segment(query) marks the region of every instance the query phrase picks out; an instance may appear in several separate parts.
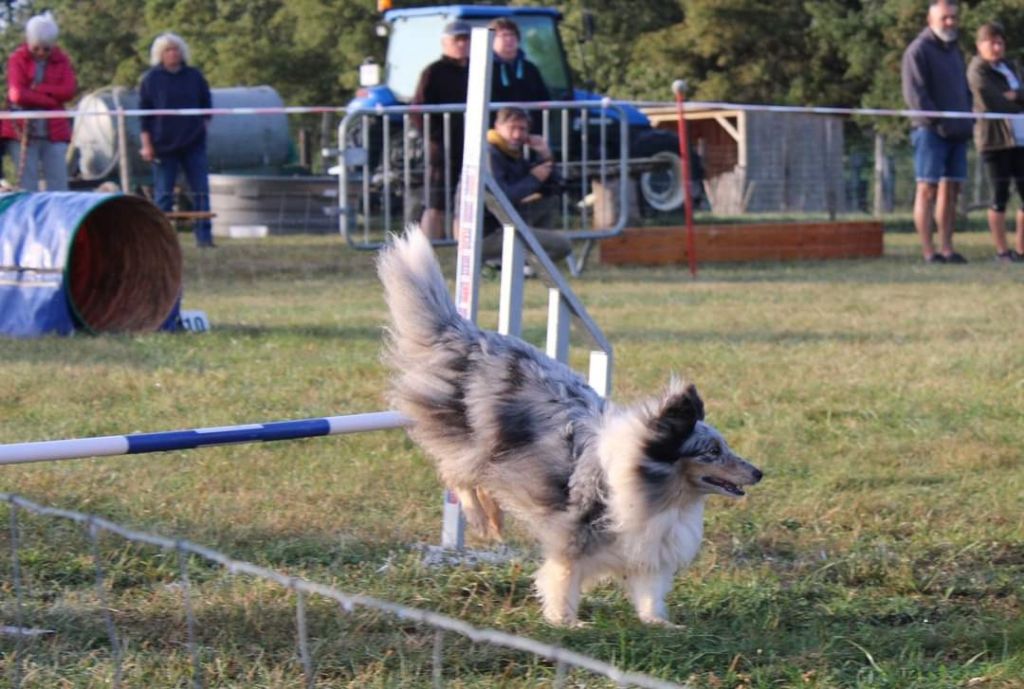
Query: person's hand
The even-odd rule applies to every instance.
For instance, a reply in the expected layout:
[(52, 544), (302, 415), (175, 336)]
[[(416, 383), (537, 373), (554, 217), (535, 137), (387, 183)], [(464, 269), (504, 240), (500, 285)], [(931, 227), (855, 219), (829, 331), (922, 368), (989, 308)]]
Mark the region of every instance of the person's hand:
[(150, 143), (143, 143), (140, 150), (140, 154), (143, 160), (147, 162), (152, 162), (155, 157), (154, 149)]
[(538, 179), (542, 183), (547, 181), (551, 175), (553, 170), (553, 162), (550, 160), (546, 160), (531, 168), (530, 173)]
[(553, 157), (546, 141), (543, 136), (533, 134), (529, 136), (527, 143), (528, 147), (535, 151), (540, 159), (545, 160), (549, 159)]

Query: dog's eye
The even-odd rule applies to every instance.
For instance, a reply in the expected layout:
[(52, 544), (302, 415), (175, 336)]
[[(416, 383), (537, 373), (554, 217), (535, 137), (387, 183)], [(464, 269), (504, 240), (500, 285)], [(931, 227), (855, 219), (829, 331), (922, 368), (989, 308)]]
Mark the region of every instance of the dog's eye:
[(713, 445), (709, 450), (708, 454), (714, 457), (718, 457), (722, 454), (720, 445)]

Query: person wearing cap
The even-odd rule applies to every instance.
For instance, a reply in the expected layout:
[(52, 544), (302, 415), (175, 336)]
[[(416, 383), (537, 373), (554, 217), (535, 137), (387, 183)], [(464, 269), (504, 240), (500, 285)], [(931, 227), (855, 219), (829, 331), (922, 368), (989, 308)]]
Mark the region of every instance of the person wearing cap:
[[(431, 238), (445, 237), (445, 218), (447, 209), (452, 208), (453, 190), (457, 186), (462, 165), (464, 133), (464, 116), (462, 112), (451, 113), (448, 134), (449, 145), (446, 152), (444, 118), (442, 113), (433, 113), (429, 118), (429, 130), (426, 142), (426, 178), (429, 182), (429, 191), (420, 223), (423, 231)], [(422, 70), (411, 104), (416, 105), (465, 104), (467, 97), (469, 51), (471, 28), (467, 22), (457, 20), (447, 23), (442, 32), (441, 45), (442, 56)], [(413, 124), (422, 134), (426, 128), (423, 113), (413, 113)]]
[[(562, 180), (554, 164), (551, 151), (543, 137), (530, 133), (530, 114), (522, 108), (507, 106), (497, 110), (494, 128), (487, 132), (487, 159), (491, 176), (532, 230), (551, 260), (558, 261), (571, 254), (571, 243), (564, 233), (550, 229), (559, 211)], [(482, 260), (492, 261), (501, 257), (503, 240), (499, 221), (489, 213), (485, 213), (482, 248)], [(530, 156), (525, 155), (530, 148)]]
[[(519, 103), (545, 101), (551, 100), (550, 92), (538, 67), (526, 57), (521, 48), (521, 32), (516, 22), (505, 16), (492, 21), (489, 26), (494, 32), (493, 43), (494, 60), (492, 68), (491, 103)], [(538, 116), (532, 123), (532, 133), (541, 133), (541, 122)]]
[[(174, 189), (179, 170), (183, 171), (193, 198), (194, 211), (209, 212), (210, 208), (206, 138), (210, 115), (148, 115), (141, 118), (141, 157), (153, 165), (155, 203), (164, 212), (172, 210), (174, 201)], [(150, 53), (151, 68), (143, 75), (139, 90), (139, 108), (144, 110), (209, 109), (212, 105), (210, 88), (201, 71), (190, 65), (189, 47), (180, 36), (169, 32), (159, 35), (153, 42)], [(214, 248), (211, 223), (208, 218), (199, 218), (194, 223), (195, 241), (200, 248)]]
[[(996, 249), (998, 261), (1010, 263), (1024, 262), (1024, 206), (1019, 207), (1016, 216), (1016, 246), (1014, 250), (1007, 245), (1006, 208), (1010, 192), (1010, 182), (1014, 181), (1022, 204), (1024, 204), (1024, 118), (1008, 119), (977, 119), (974, 130), (975, 143), (986, 169), (992, 189), (993, 200), (988, 212), (988, 223)], [(967, 78), (972, 92), (974, 112), (1019, 114), (1024, 112), (1024, 78), (1018, 67), (1005, 57), (1006, 49), (1005, 31), (998, 22), (986, 22), (978, 29), (976, 40), (977, 54), (968, 65)]]
[[(77, 81), (70, 59), (56, 44), (59, 30), (52, 13), (47, 12), (31, 17), (26, 25), (25, 40), (9, 57), (7, 67), (8, 100), (12, 110), (63, 110), (66, 103), (74, 97), (77, 89)], [(71, 135), (70, 119), (65, 118), (4, 120), (0, 124), (0, 136), (7, 141), (6, 147), (17, 169), (17, 185), (29, 191), (39, 191), (40, 172), (47, 191), (68, 190), (66, 155)]]

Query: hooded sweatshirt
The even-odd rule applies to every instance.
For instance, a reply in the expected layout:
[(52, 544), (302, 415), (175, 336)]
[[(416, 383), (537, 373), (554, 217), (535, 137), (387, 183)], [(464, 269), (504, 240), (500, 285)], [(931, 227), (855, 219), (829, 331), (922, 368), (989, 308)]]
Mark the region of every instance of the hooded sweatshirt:
[[(909, 108), (914, 110), (970, 112), (973, 104), (966, 77), (965, 63), (956, 41), (944, 42), (927, 26), (910, 44), (903, 55), (902, 66), (902, 89), (904, 98)], [(945, 138), (956, 140), (966, 140), (970, 138), (973, 130), (973, 120), (969, 118), (937, 118), (920, 116), (912, 119), (913, 126), (928, 128)]]

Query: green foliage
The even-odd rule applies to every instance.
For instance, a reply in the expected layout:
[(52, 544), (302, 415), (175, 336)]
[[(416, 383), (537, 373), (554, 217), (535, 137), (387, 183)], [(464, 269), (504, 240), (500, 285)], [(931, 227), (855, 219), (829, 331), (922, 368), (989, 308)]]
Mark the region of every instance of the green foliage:
[[(898, 69), (903, 49), (924, 24), (925, 6), (918, 0), (610, 0), (554, 0), (549, 3), (564, 12), (562, 31), (568, 58), (579, 86), (590, 86), (618, 98), (671, 100), (670, 83), (680, 77), (690, 82), (692, 98), (745, 102), (902, 108)], [(357, 87), (358, 67), (366, 56), (382, 58), (384, 43), (372, 29), (379, 17), (373, 0), (145, 0), (134, 3), (94, 0), (87, 11), (75, 0), (6, 1), (1, 9), (10, 16), (0, 35), (0, 47), (7, 52), (21, 41), (24, 20), (43, 7), (54, 10), (62, 30), (61, 43), (70, 53), (78, 71), (83, 92), (111, 84), (132, 85), (146, 68), (150, 42), (160, 31), (173, 30), (189, 41), (195, 61), (215, 86), (270, 84), (291, 104), (343, 104)], [(973, 32), (982, 21), (997, 19), (1006, 24), (1010, 56), (1024, 59), (1024, 10), (1019, 0), (979, 0), (961, 3), (964, 54), (973, 53)], [(584, 10), (594, 15), (596, 40), (582, 43)], [(435, 4), (425, 0), (397, 1), (397, 7)], [(538, 4), (530, 0), (509, 0), (514, 5)]]
[(18, 3), (13, 22), (7, 23), (0, 37), (0, 45), (7, 53), (23, 40), (24, 20), (44, 7), (53, 11), (61, 28), (60, 44), (69, 52), (78, 73), (81, 93), (112, 84), (133, 85), (149, 65), (149, 47), (156, 35), (167, 30), (180, 34), (190, 45), (193, 64), (202, 69), (213, 87), (267, 84), (274, 86), (287, 102), (302, 104), (340, 104), (349, 100), (357, 84), (358, 66), (367, 55), (380, 55), (383, 46), (372, 30), (378, 18), (373, 3), (341, 0), (221, 0), (213, 3), (206, 0), (149, 0), (137, 3), (95, 0), (86, 12), (75, 0)]

